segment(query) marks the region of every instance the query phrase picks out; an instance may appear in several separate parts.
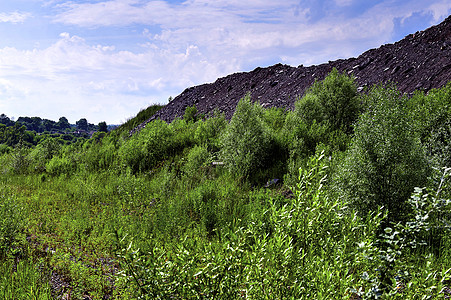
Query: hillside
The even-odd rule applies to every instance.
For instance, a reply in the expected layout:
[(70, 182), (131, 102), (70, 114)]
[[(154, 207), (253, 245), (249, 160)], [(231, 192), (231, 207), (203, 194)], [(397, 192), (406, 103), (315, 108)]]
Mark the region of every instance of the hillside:
[(441, 87), (451, 80), (451, 15), (438, 25), (429, 28), (424, 31), (416, 32), (393, 44), (384, 45), (376, 49), (369, 50), (357, 57), (344, 60), (330, 61), (324, 64), (305, 67), (301, 65), (297, 67), (279, 64), (265, 68), (257, 68), (250, 72), (237, 73), (218, 79), (213, 83), (188, 88), (152, 117), (142, 124), (138, 128), (150, 121), (159, 118), (170, 123), (176, 116), (183, 116), (186, 107), (196, 105), (199, 114), (208, 114), (216, 109), (225, 114), (226, 118), (230, 119), (238, 102), (246, 93), (250, 92), (253, 100), (257, 100), (265, 107), (288, 107), (292, 108), (297, 97), (304, 94), (305, 90), (316, 80), (322, 80), (334, 68), (354, 76), (360, 90), (367, 86), (390, 81), (396, 82), (399, 90), (405, 93), (410, 93), (419, 89), (428, 90)]
[[(450, 73), (448, 20), (440, 25), (408, 37), (398, 43), (371, 50), (354, 59), (336, 61), (318, 66), (294, 68), (280, 65), (225, 77), (214, 83), (188, 89), (160, 111), (158, 104), (143, 110), (117, 129), (68, 142), (55, 134), (30, 135), (20, 123), (0, 126), (0, 174), (0, 299), (111, 299), (353, 299), (451, 299), (451, 81), (446, 82)], [(195, 117), (194, 103), (203, 114), (217, 107), (227, 114), (205, 118)], [(129, 132), (159, 115), (164, 119), (150, 122), (135, 135)], [(394, 80), (406, 94), (402, 96), (394, 85), (368, 86)], [(300, 95), (292, 110), (271, 108), (275, 106), (293, 107), (294, 95)], [(238, 101), (249, 89), (254, 97), (247, 95)]]

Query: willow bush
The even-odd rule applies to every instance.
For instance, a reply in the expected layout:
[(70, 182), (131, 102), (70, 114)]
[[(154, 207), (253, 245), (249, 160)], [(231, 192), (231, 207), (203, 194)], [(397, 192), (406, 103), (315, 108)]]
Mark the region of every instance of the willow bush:
[(252, 103), (249, 94), (239, 101), (234, 114), (221, 137), (221, 149), (220, 156), (228, 170), (233, 174), (240, 178), (249, 179), (252, 177), (265, 166), (265, 163), (270, 155), (269, 150), (271, 146), (271, 137), (269, 131), (262, 120), (263, 112), (263, 107), (258, 103)]
[(405, 204), (415, 187), (425, 185), (431, 171), (418, 135), (406, 107), (406, 97), (402, 97), (394, 86), (383, 87), (379, 86), (372, 89), (366, 98), (367, 107), (366, 112), (361, 115), (356, 125), (353, 139), (342, 164), (336, 172), (335, 185), (341, 196), (349, 200), (358, 211), (363, 215), (383, 205), (389, 212), (389, 221), (403, 220), (409, 213), (408, 208)]

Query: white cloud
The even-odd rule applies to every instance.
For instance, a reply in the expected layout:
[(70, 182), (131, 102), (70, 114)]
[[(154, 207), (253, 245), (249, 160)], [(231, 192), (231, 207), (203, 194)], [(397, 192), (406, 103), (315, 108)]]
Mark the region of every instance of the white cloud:
[(24, 21), (32, 16), (31, 13), (11, 12), (9, 13), (0, 13), (0, 22), (3, 23), (11, 23), (15, 24), (19, 23), (23, 23)]
[[(394, 27), (393, 22), (394, 18), (405, 18), (417, 11), (426, 11), (434, 13), (436, 20), (443, 15), (443, 11), (448, 12), (451, 4), (444, 0), (431, 1), (405, 1), (401, 2), (383, 1), (361, 14), (345, 18), (338, 15), (327, 15), (320, 22), (308, 23), (307, 17), (308, 7), (300, 5), (298, 0), (288, 0), (283, 2), (259, 0), (250, 1), (228, 0), (209, 1), (205, 0), (188, 0), (178, 5), (170, 4), (166, 1), (109, 0), (95, 3), (80, 3), (69, 2), (60, 6), (61, 12), (55, 17), (54, 22), (85, 27), (118, 26), (137, 24), (161, 27), (161, 31), (156, 33), (147, 30), (143, 34), (149, 37), (150, 42), (157, 48), (165, 47), (171, 51), (182, 51), (190, 44), (196, 45), (202, 52), (206, 60), (213, 64), (220, 58), (236, 59), (242, 65), (259, 59), (255, 52), (265, 51), (265, 56), (289, 58), (290, 52), (295, 53), (292, 58), (299, 57), (299, 51), (304, 51), (304, 55), (311, 55), (315, 48), (326, 48), (319, 51), (326, 53), (335, 52), (335, 57), (343, 57), (349, 51), (340, 51), (348, 46), (336, 47), (340, 43), (362, 43), (362, 47), (367, 46), (374, 47), (386, 42), (391, 38)], [(354, 0), (335, 0), (336, 5), (353, 7)], [(311, 62), (320, 63), (333, 58), (315, 55)], [(283, 53), (277, 53), (274, 49), (278, 49)]]
[[(27, 51), (12, 47), (0, 49), (0, 78), (9, 78), (0, 82), (0, 98), (12, 100), (0, 103), (0, 109), (5, 106), (31, 109), (33, 105), (23, 105), (25, 100), (40, 102), (42, 111), (50, 111), (55, 107), (61, 107), (69, 119), (71, 114), (80, 118), (83, 111), (90, 122), (103, 120), (102, 116), (108, 116), (107, 122), (116, 122), (134, 114), (153, 101), (165, 101), (169, 95), (175, 96), (187, 87), (213, 81), (217, 78), (234, 72), (252, 69), (263, 64), (282, 62), (293, 65), (322, 63), (334, 59), (355, 56), (366, 50), (390, 41), (394, 28), (394, 19), (405, 19), (417, 12), (433, 14), (434, 21), (440, 21), (451, 8), (451, 3), (445, 0), (395, 1), (380, 1), (377, 5), (369, 4), (366, 11), (345, 16), (335, 11), (324, 11), (324, 17), (313, 22), (308, 18), (309, 6), (298, 0), (275, 1), (259, 0), (187, 0), (180, 4), (170, 4), (166, 1), (132, 0), (76, 1), (59, 1), (46, 1), (45, 6), (55, 9), (57, 13), (51, 20), (59, 26), (69, 25), (67, 32), (81, 27), (80, 34), (61, 33), (57, 40), (44, 49), (37, 48)], [(104, 39), (100, 42), (82, 35), (92, 29), (113, 31), (123, 27), (132, 28), (141, 34), (141, 39), (129, 48), (115, 44), (115, 40)], [(352, 9), (356, 2), (351, 0), (333, 0), (340, 9)], [(21, 19), (9, 16), (8, 22)]]
[[(175, 96), (189, 86), (202, 82), (212, 81), (239, 68), (233, 60), (222, 59), (213, 63), (206, 61), (200, 49), (195, 45), (189, 45), (181, 52), (165, 48), (150, 46), (142, 48), (142, 52), (120, 51), (109, 45), (91, 45), (83, 38), (61, 32), (59, 40), (47, 48), (26, 51), (10, 47), (0, 48), (0, 78), (9, 78), (0, 80), (0, 99), (10, 99), (2, 103), (3, 111), (21, 111), (21, 115), (35, 115), (46, 116), (53, 110), (64, 111), (66, 116), (86, 114), (89, 121), (102, 121), (101, 115), (108, 116), (107, 122), (115, 122), (138, 112), (142, 108), (153, 102), (165, 102), (169, 95)], [(103, 106), (103, 111), (92, 108), (94, 104)], [(40, 103), (36, 105), (26, 105), (24, 101)]]
[(439, 22), (444, 18), (448, 16), (451, 9), (451, 2), (447, 0), (442, 0), (444, 1), (439, 1), (430, 5), (429, 9), (432, 13), (434, 22)]

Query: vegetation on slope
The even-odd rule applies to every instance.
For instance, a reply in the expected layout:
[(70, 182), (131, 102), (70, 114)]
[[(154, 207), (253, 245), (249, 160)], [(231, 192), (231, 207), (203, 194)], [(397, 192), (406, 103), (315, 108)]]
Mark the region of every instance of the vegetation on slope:
[[(251, 103), (251, 94), (241, 100), (230, 123), (220, 114), (207, 119), (197, 115), (195, 106), (188, 108), (183, 119), (177, 119), (169, 124), (162, 121), (153, 121), (130, 137), (128, 127), (68, 145), (56, 144), (50, 137), (29, 148), (21, 142), (14, 148), (0, 153), (0, 218), (1, 266), (0, 293), (5, 299), (48, 298), (95, 299), (300, 299), (391, 299), (444, 298), (451, 296), (450, 206), (449, 161), (451, 102), (451, 84), (427, 94), (419, 92), (409, 98), (400, 95), (393, 85), (373, 87), (361, 96), (357, 94), (353, 79), (334, 70), (323, 82), (317, 82), (297, 103), (294, 111), (262, 108), (258, 103)], [(19, 276), (24, 284), (11, 284)]]

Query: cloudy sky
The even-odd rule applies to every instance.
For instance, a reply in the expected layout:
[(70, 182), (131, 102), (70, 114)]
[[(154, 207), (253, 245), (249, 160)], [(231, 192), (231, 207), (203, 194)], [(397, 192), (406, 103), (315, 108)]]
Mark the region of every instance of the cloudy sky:
[(281, 1), (267, 0), (75, 0), (15, 0), (0, 2), (0, 112), (16, 119), (20, 116), (39, 116), (57, 121), (61, 116), (66, 116), (72, 124), (81, 118), (87, 118), (90, 123), (105, 121), (109, 124), (120, 124), (153, 103), (166, 103), (169, 96), (175, 97), (187, 87), (213, 81), (220, 77), (239, 71), (250, 71), (259, 66), (269, 66), (280, 62), (294, 66), (317, 64), (340, 58), (354, 57), (369, 49), (401, 39), (406, 35), (439, 23), (451, 13), (451, 0), (285, 0)]

